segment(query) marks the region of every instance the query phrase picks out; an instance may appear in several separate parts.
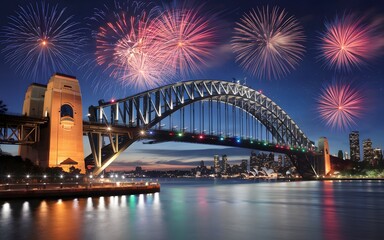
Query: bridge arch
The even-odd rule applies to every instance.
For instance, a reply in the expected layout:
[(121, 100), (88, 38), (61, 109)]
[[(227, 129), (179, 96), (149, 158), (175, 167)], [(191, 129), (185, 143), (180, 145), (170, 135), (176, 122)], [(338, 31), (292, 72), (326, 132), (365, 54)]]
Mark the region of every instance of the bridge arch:
[[(106, 102), (99, 100), (99, 106), (91, 106), (89, 109), (89, 119), (91, 123), (103, 125), (98, 132), (95, 129), (87, 131), (91, 144), (92, 154), (86, 158), (86, 162), (94, 161), (96, 168), (96, 175), (103, 170), (123, 151), (140, 137), (140, 131), (148, 130), (160, 123), (161, 121), (184, 108), (199, 102), (213, 101), (233, 106), (245, 112), (261, 123), (270, 132), (276, 143), (292, 146), (297, 146), (305, 148), (312, 148), (312, 143), (298, 126), (284, 110), (269, 98), (258, 91), (247, 86), (232, 82), (216, 80), (197, 80), (174, 83), (141, 93), (122, 99)], [(102, 135), (109, 135), (111, 144), (103, 147), (100, 139)]]

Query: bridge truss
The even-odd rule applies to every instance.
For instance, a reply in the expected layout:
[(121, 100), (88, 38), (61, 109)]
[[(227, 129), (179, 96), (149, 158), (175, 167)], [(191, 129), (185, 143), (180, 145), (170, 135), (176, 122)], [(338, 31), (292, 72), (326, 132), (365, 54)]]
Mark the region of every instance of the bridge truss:
[(47, 119), (34, 118), (30, 117), (15, 115), (8, 115), (2, 114), (0, 117), (0, 144), (32, 144), (38, 142), (40, 137), (40, 126), (47, 123)]
[[(223, 138), (231, 138), (253, 140), (269, 142), (289, 148), (300, 148), (313, 151), (314, 146), (288, 114), (269, 98), (258, 91), (237, 83), (215, 80), (199, 80), (182, 82), (161, 87), (126, 98), (107, 102), (100, 100), (98, 106), (89, 106), (89, 123), (84, 122), (84, 132), (88, 135), (92, 152), (85, 160), (87, 165), (93, 167), (95, 176), (99, 174), (122, 152), (134, 142), (144, 137), (143, 133), (151, 129), (166, 129), (178, 132), (208, 135)], [(308, 171), (314, 172), (312, 164), (306, 159)]]

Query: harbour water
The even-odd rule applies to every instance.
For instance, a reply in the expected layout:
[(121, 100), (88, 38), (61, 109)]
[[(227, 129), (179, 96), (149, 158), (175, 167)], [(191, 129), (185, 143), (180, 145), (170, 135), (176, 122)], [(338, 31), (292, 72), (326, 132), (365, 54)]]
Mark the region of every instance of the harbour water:
[(289, 182), (199, 179), (160, 179), (161, 193), (121, 196), (49, 200), (17, 200), (0, 202), (0, 219), (1, 239), (40, 239), (44, 240), (53, 239), (154, 239), (158, 240), (175, 239), (293, 239), (328, 239), (332, 240), (353, 239), (383, 239), (384, 215), (384, 181), (303, 181)]

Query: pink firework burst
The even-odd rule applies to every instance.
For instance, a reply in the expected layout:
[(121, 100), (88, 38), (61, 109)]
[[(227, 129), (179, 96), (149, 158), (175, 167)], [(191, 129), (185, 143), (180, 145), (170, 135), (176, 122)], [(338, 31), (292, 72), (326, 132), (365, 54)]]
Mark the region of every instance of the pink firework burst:
[(118, 80), (124, 85), (139, 88), (144, 88), (156, 86), (162, 84), (169, 75), (161, 65), (161, 59), (156, 55), (157, 51), (156, 44), (153, 44), (152, 36), (148, 30), (154, 18), (159, 14), (158, 7), (153, 7), (149, 4), (145, 4), (137, 1), (118, 3), (116, 0), (112, 10), (108, 9), (102, 11), (98, 11), (94, 19), (101, 23), (101, 25), (95, 34), (96, 44), (96, 60), (97, 64), (105, 67), (109, 71), (111, 76)]
[(165, 82), (163, 79), (171, 79), (173, 76), (173, 72), (171, 71), (164, 70), (163, 63), (154, 55), (148, 54), (139, 54), (129, 60), (126, 65), (122, 65), (122, 67), (117, 69), (118, 72), (117, 79), (121, 81), (123, 85), (128, 85), (126, 80), (129, 80), (129, 85), (135, 88), (146, 89), (151, 89), (159, 86)]
[(352, 126), (352, 125), (356, 125), (356, 121), (362, 114), (364, 109), (363, 107), (365, 100), (365, 98), (361, 92), (357, 88), (353, 88), (350, 84), (344, 84), (335, 82), (323, 88), (321, 92), (320, 96), (317, 100), (318, 105), (317, 109), (319, 114), (321, 118), (325, 121), (326, 125), (336, 129), (345, 130)]
[(305, 39), (302, 28), (296, 19), (288, 16), (285, 11), (275, 7), (270, 11), (269, 6), (254, 10), (249, 13), (244, 15), (235, 29), (231, 44), (233, 50), (236, 55), (236, 61), (247, 71), (260, 78), (280, 78), (288, 74), (290, 70), (294, 69), (302, 57), (305, 51), (303, 44)]
[(212, 56), (212, 51), (215, 44), (215, 38), (216, 30), (212, 23), (212, 19), (201, 13), (201, 7), (190, 8), (184, 7), (172, 9), (168, 8), (154, 21), (153, 28), (151, 28), (155, 43), (158, 48), (158, 55), (161, 56), (164, 66), (184, 75), (195, 72), (199, 72), (201, 65), (205, 65), (208, 58)]
[(371, 24), (364, 24), (364, 18), (359, 18), (351, 14), (347, 15), (343, 15), (341, 18), (337, 16), (334, 21), (325, 23), (325, 29), (320, 38), (321, 41), (320, 46), (320, 58), (324, 60), (325, 64), (332, 69), (347, 71), (354, 67), (358, 67), (366, 62), (373, 57), (377, 49), (375, 33), (375, 27)]

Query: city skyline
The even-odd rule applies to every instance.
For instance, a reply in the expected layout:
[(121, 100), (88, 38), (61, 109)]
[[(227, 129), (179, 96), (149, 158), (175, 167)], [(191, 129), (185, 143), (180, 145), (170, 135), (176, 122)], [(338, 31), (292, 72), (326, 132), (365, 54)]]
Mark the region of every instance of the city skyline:
[[(239, 80), (252, 88), (260, 90), (285, 110), (311, 140), (317, 142), (319, 138), (325, 136), (329, 141), (331, 154), (337, 154), (338, 150), (349, 151), (349, 145), (348, 134), (352, 131), (359, 131), (361, 140), (371, 139), (373, 148), (384, 148), (383, 126), (380, 125), (384, 120), (381, 104), (384, 100), (384, 90), (383, 71), (380, 67), (384, 62), (382, 48), (376, 54), (373, 60), (369, 59), (359, 68), (344, 72), (340, 72), (327, 68), (317, 57), (319, 37), (324, 30), (325, 21), (331, 22), (338, 16), (349, 13), (379, 21), (383, 16), (384, 4), (373, 1), (349, 1), (306, 3), (298, 1), (292, 1), (288, 3), (284, 1), (261, 1), (252, 4), (245, 1), (230, 2), (208, 1), (202, 8), (205, 12), (210, 8), (215, 10), (215, 19), (220, 25), (220, 35), (219, 44), (210, 47), (215, 49), (214, 54), (215, 58), (206, 64), (199, 65), (201, 72), (187, 74), (181, 79), (173, 79), (172, 82), (196, 79), (218, 79), (230, 81)], [(235, 54), (230, 51), (230, 41), (235, 25), (245, 13), (249, 13), (253, 9), (261, 8), (267, 4), (285, 9), (288, 15), (293, 15), (302, 27), (306, 39), (304, 44), (305, 52), (299, 63), (284, 76), (277, 79), (271, 79), (263, 80), (243, 69), (235, 59)], [(175, 168), (208, 159), (219, 151), (230, 156), (234, 156), (240, 160), (249, 155), (250, 149), (225, 148), (217, 146), (204, 146), (193, 144), (179, 144), (179, 150), (172, 150), (172, 144), (164, 143), (148, 146), (138, 142), (126, 150), (124, 154), (117, 159), (111, 167), (124, 167), (132, 168), (139, 163), (143, 166), (157, 165), (167, 168)], [(326, 124), (317, 110), (317, 100), (323, 86), (329, 84), (334, 80), (352, 82), (362, 91), (367, 98), (363, 107), (364, 111), (357, 120), (345, 129), (338, 129)], [(123, 98), (144, 90), (121, 86), (119, 81), (103, 73), (101, 68), (99, 78), (86, 76), (84, 68), (72, 67), (66, 74), (74, 75), (79, 79), (83, 100), (83, 113), (85, 117), (88, 105), (96, 105), (99, 99), (108, 99)], [(28, 85), (34, 82), (46, 84), (53, 72), (44, 77), (33, 79), (21, 75), (14, 67), (4, 61), (6, 53), (2, 52), (1, 56), (3, 60), (0, 66), (0, 77), (3, 86), (0, 91), (0, 99), (7, 105), (9, 113), (21, 113), (24, 95)], [(93, 8), (103, 8), (103, 1), (95, 1), (90, 8), (86, 3), (57, 1), (59, 7), (65, 7), (69, 16), (73, 15), (80, 28), (85, 28), (87, 23), (85, 18), (93, 15)], [(3, 8), (0, 20), (1, 32), (9, 23), (9, 17), (15, 15), (19, 8), (17, 5), (32, 1), (16, 1)], [(15, 153), (14, 149), (2, 144), (2, 150)], [(87, 40), (91, 46), (95, 40), (88, 36)], [(91, 54), (93, 50), (90, 46), (86, 46), (87, 52)], [(106, 88), (105, 83), (114, 87)], [(224, 31), (224, 26), (232, 30)], [(4, 40), (1, 47), (4, 49)]]

